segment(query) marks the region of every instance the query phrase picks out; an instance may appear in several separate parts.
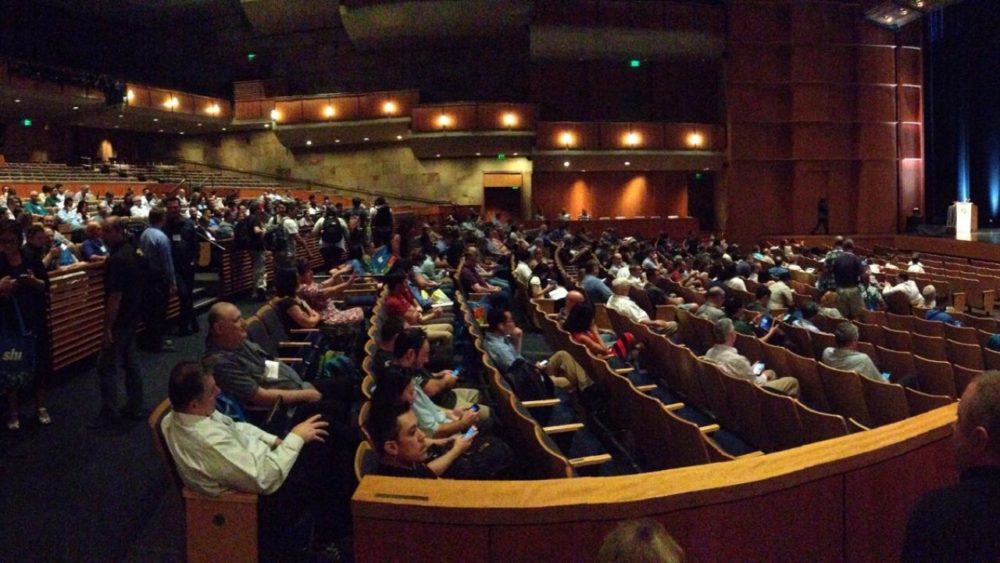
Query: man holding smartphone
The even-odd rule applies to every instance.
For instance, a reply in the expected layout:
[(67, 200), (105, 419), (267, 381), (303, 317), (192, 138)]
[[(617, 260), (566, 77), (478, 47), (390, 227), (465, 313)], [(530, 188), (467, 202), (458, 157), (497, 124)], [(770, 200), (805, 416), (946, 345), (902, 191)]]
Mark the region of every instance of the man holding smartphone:
[(706, 352), (704, 358), (717, 364), (723, 372), (734, 377), (750, 380), (756, 384), (792, 397), (797, 397), (799, 393), (799, 384), (796, 378), (790, 377), (778, 377), (772, 369), (763, 370), (763, 365), (755, 368), (746, 357), (742, 356), (734, 346), (736, 339), (736, 332), (732, 320), (724, 318), (716, 322), (713, 328), (713, 334), (716, 344)]

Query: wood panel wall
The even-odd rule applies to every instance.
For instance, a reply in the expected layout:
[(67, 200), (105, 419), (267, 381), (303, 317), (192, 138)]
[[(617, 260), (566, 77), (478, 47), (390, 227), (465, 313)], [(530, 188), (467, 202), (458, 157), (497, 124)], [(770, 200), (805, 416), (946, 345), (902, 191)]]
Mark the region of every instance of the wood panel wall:
[(548, 172), (537, 171), (533, 173), (532, 211), (541, 208), (546, 217), (555, 218), (563, 207), (575, 218), (585, 209), (594, 217), (639, 216), (656, 216), (666, 217), (670, 215), (688, 216), (687, 172), (673, 171), (625, 172)]
[(728, 214), (726, 229), (735, 240), (755, 240), (761, 234), (810, 231), (815, 224), (817, 199), (826, 197), (830, 205), (830, 229), (837, 233), (894, 233), (912, 207), (923, 201), (921, 62), (919, 43), (919, 25), (908, 26), (907, 33), (897, 36), (866, 21), (858, 4), (783, 0), (740, 0), (730, 3), (727, 78), (727, 120), (730, 132), (730, 162), (726, 199)]

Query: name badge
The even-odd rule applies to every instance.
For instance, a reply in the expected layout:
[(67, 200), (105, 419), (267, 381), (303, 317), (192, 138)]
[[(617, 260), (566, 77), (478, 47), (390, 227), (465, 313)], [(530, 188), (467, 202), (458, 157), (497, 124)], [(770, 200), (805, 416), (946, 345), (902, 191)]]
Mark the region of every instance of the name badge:
[(172, 235), (172, 241), (177, 242), (181, 242), (182, 240), (181, 235), (177, 234), (173, 234), (175, 235)]
[(279, 380), (279, 364), (277, 361), (269, 360), (265, 360), (265, 378), (268, 380)]

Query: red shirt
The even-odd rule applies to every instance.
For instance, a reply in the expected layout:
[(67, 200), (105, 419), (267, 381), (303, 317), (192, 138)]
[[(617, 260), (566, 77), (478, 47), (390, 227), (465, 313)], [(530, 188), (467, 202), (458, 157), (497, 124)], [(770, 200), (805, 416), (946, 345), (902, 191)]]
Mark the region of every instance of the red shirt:
[(385, 303), (385, 310), (388, 315), (397, 316), (403, 316), (413, 307), (415, 300), (411, 294), (407, 293), (406, 295), (393, 294), (387, 297)]

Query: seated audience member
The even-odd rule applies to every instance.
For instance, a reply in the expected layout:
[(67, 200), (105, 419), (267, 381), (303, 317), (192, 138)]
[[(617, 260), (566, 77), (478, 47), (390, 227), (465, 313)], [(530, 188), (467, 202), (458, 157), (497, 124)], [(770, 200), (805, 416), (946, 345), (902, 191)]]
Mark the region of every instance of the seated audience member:
[(535, 267), (529, 280), (529, 290), (531, 298), (548, 298), (551, 293), (561, 288), (552, 276), (551, 270), (548, 264), (542, 263)]
[(926, 320), (937, 321), (943, 322), (950, 325), (959, 326), (962, 324), (952, 316), (949, 312), (954, 310), (949, 306), (949, 297), (947, 293), (942, 293), (934, 297), (935, 306), (928, 311), (925, 317)]
[[(261, 494), (259, 505), (261, 533), (265, 546), (278, 551), (287, 550), (289, 546), (279, 546), (280, 540), (287, 537), (289, 529), (306, 519), (339, 510), (342, 519), (346, 513), (352, 486), (349, 468), (341, 461), (338, 474), (336, 458), (324, 443), (328, 438), (328, 423), (316, 414), (298, 423), (282, 439), (247, 423), (236, 422), (216, 410), (216, 397), (220, 394), (214, 378), (196, 362), (181, 362), (171, 371), (168, 392), (173, 411), (162, 418), (161, 429), (177, 470), (185, 485), (204, 495), (214, 497), (229, 491), (238, 491)], [(318, 530), (325, 537), (345, 534), (347, 529)], [(327, 523), (327, 518), (315, 518), (318, 523)]]
[(801, 308), (801, 317), (794, 320), (791, 324), (792, 326), (804, 329), (813, 332), (822, 332), (814, 323), (813, 320), (819, 312), (819, 308), (815, 303), (811, 301)]
[(395, 340), (405, 329), (405, 323), (400, 317), (386, 317), (382, 322), (381, 328), (379, 332), (379, 339), (377, 347), (372, 356), (371, 364), (373, 373), (376, 379), (381, 372), (380, 370), (387, 368), (394, 359), (393, 351), (394, 351)]
[(532, 276), (532, 268), (528, 265), (532, 255), (525, 249), (519, 247), (514, 253), (517, 264), (512, 273), (515, 279), (527, 286), (529, 283)]
[(623, 268), (627, 269), (628, 265), (624, 262), (621, 254), (617, 252), (612, 254), (610, 262), (606, 269), (608, 274), (613, 278), (617, 278), (620, 271)]
[(790, 273), (787, 269), (779, 268), (776, 276), (776, 281), (770, 285), (770, 299), (768, 303), (769, 310), (783, 309), (790, 310), (794, 307), (794, 299), (792, 290), (789, 286), (790, 279)]
[(359, 307), (353, 307), (346, 309), (337, 308), (333, 299), (343, 290), (352, 284), (356, 277), (353, 273), (345, 282), (337, 283), (333, 273), (339, 269), (331, 270), (331, 276), (322, 282), (316, 282), (313, 277), (313, 273), (308, 261), (304, 259), (299, 259), (296, 264), (298, 285), (297, 292), (320, 316), (320, 323), (334, 327), (343, 327), (356, 330), (364, 327), (365, 319), (363, 309)]
[[(480, 394), (477, 389), (458, 387), (459, 377), (455, 370), (447, 369), (431, 373), (426, 367), (429, 359), (429, 346), (427, 337), (421, 329), (405, 329), (393, 338), (392, 360), (388, 363), (378, 367), (374, 373), (377, 380), (389, 369), (398, 369), (410, 376), (425, 394), (438, 406), (447, 409), (467, 409), (479, 403)], [(479, 404), (478, 409), (480, 422), (489, 420), (491, 412), (488, 406)]]
[(908, 522), (902, 560), (907, 563), (949, 561), (1000, 561), (1000, 534), (996, 534), (996, 524), (1000, 517), (1000, 372), (990, 370), (975, 379), (966, 387), (959, 403), (952, 442), (956, 467), (959, 472), (959, 483), (925, 494), (913, 509)]
[(288, 365), (270, 356), (259, 346), (247, 338), (244, 321), (238, 308), (229, 302), (218, 302), (208, 312), (208, 331), (206, 351), (203, 361), (210, 366), (219, 385), (226, 394), (241, 402), (244, 406), (271, 407), (280, 397), (286, 407), (293, 409), (293, 419), (300, 421), (315, 413), (328, 415), (327, 422), (344, 421), (348, 419), (349, 405), (353, 398), (353, 387), (351, 383), (328, 379), (312, 383), (306, 382)]
[(832, 319), (844, 319), (838, 307), (839, 301), (839, 297), (835, 291), (827, 291), (822, 295), (819, 307), (818, 313)]
[(104, 261), (108, 256), (108, 249), (105, 243), (101, 237), (102, 234), (101, 225), (96, 222), (92, 221), (87, 223), (85, 230), (85, 239), (81, 247), (81, 253), (84, 261), (93, 262)]
[(647, 518), (624, 521), (608, 534), (597, 555), (596, 563), (683, 563), (685, 559), (684, 552), (658, 521)]
[(279, 269), (275, 274), (275, 284), (276, 298), (273, 302), (273, 306), (284, 326), (286, 332), (290, 333), (294, 329), (312, 329), (317, 327), (321, 320), (321, 315), (311, 307), (302, 298), (297, 295), (298, 282), (296, 273), (287, 269)]
[(436, 344), (450, 346), (453, 338), (453, 327), (450, 322), (442, 318), (443, 314), (442, 308), (435, 308), (425, 315), (413, 295), (407, 281), (406, 274), (395, 272), (386, 277), (386, 283), (389, 293), (384, 305), (386, 316), (397, 316), (402, 318), (408, 327), (420, 326), (426, 330), (428, 338)]
[(755, 300), (745, 308), (760, 313), (768, 314), (771, 311), (769, 306), (771, 295), (771, 291), (769, 287), (762, 284), (757, 287), (755, 291)]
[(907, 272), (912, 273), (917, 273), (921, 274), (925, 273), (924, 267), (921, 262), (919, 253), (914, 253), (910, 261), (907, 266)]
[(790, 377), (777, 377), (774, 371), (769, 369), (763, 370), (760, 375), (755, 375), (753, 366), (747, 358), (741, 355), (734, 346), (736, 339), (736, 332), (732, 321), (726, 317), (716, 322), (713, 327), (713, 334), (716, 344), (706, 352), (704, 358), (717, 364), (723, 372), (730, 376), (748, 380), (767, 388), (790, 396), (797, 397), (799, 392), (799, 385), (797, 379)]
[[(871, 275), (871, 271), (867, 265), (858, 285), (865, 308), (870, 311), (882, 310), (886, 307), (876, 279)], [(839, 304), (839, 295), (838, 297), (838, 306)]]
[(462, 289), (467, 293), (501, 293), (503, 290), (500, 286), (491, 284), (484, 279), (477, 270), (479, 263), (479, 252), (474, 248), (468, 248), (465, 254), (465, 262), (459, 278), (462, 285)]
[(924, 306), (930, 309), (935, 308), (936, 304), (936, 290), (935, 286), (931, 284), (927, 284), (921, 291), (924, 302)]
[[(554, 316), (556, 321), (561, 324), (565, 322), (568, 316), (577, 305), (586, 304), (586, 299), (583, 294), (575, 290), (568, 292), (562, 309)], [(615, 342), (618, 338), (614, 331), (595, 326), (602, 341), (609, 346)], [(591, 305), (591, 309), (595, 308)]]
[[(491, 308), (487, 314), (487, 329), (483, 339), (483, 346), (501, 373), (506, 372), (518, 361), (526, 361), (520, 351), (523, 332), (515, 323), (510, 311), (499, 308)], [(584, 391), (594, 384), (586, 372), (566, 350), (558, 350), (545, 361), (534, 364), (550, 378), (555, 386), (571, 391)]]
[[(385, 407), (373, 408), (365, 427), (374, 445), (379, 458), (377, 473), (381, 475), (400, 477), (427, 478), (435, 479), (446, 474), (457, 459), (471, 448), (479, 430), (473, 430), (471, 435), (460, 433), (441, 439), (427, 438), (425, 434), (419, 427), (417, 418), (410, 406), (406, 404), (393, 404)], [(433, 457), (431, 448), (440, 448)]]
[(613, 295), (608, 299), (607, 307), (628, 318), (633, 322), (645, 325), (659, 334), (672, 335), (677, 331), (678, 326), (676, 322), (650, 319), (648, 313), (632, 300), (628, 295), (630, 284), (627, 280), (615, 279), (613, 283)]
[(600, 269), (600, 265), (596, 262), (589, 262), (583, 266), (583, 277), (580, 283), (581, 287), (591, 302), (595, 304), (600, 303), (607, 303), (608, 299), (612, 296), (612, 291), (598, 276)]
[(910, 280), (907, 272), (899, 272), (897, 276), (899, 281), (895, 286), (886, 281), (882, 293), (884, 298), (895, 293), (903, 293), (907, 298), (911, 306), (918, 307), (924, 306), (922, 294), (914, 281)]
[(626, 267), (620, 268), (615, 278), (624, 280), (634, 287), (641, 289), (645, 284), (645, 280), (643, 277), (642, 267), (638, 264), (631, 264)]
[(696, 317), (706, 319), (713, 323), (726, 316), (722, 308), (726, 298), (726, 292), (721, 286), (716, 286), (709, 289), (706, 293), (706, 301), (698, 310), (695, 314)]
[(769, 342), (777, 335), (781, 335), (778, 323), (773, 322), (768, 330), (759, 328), (760, 321), (766, 313), (757, 313), (752, 322), (748, 322), (742, 318), (741, 311), (741, 303), (739, 299), (735, 298), (728, 298), (724, 304), (724, 310), (726, 317), (733, 321), (734, 327), (737, 333), (759, 338), (761, 342)]
[(587, 303), (581, 303), (573, 308), (562, 325), (563, 329), (569, 333), (573, 341), (586, 346), (589, 351), (596, 356), (601, 357), (617, 356), (620, 360), (627, 360), (631, 348), (632, 336), (629, 332), (621, 339), (615, 338), (610, 344), (606, 342), (600, 333), (594, 321), (594, 307)]
[(828, 366), (845, 371), (854, 371), (875, 381), (884, 382), (883, 377), (869, 356), (857, 350), (859, 335), (857, 327), (849, 322), (841, 322), (834, 332), (836, 347), (827, 348), (822, 352), (821, 361)]
[(37, 258), (43, 265), (47, 271), (55, 271), (60, 265), (62, 252), (59, 246), (55, 245), (50, 230), (43, 226), (38, 224), (33, 224), (27, 229), (25, 238), (24, 253), (33, 260)]

